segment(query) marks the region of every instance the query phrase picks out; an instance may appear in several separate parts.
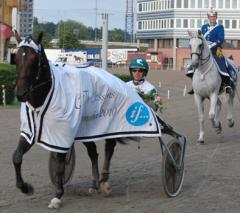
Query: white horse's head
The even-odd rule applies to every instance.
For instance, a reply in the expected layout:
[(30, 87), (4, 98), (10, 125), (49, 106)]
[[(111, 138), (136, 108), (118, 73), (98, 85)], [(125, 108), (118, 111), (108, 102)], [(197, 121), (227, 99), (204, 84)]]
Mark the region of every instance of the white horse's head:
[(190, 35), (189, 48), (190, 48), (192, 65), (194, 69), (198, 68), (198, 67), (201, 63), (201, 61), (205, 60), (206, 57), (209, 56), (210, 52), (209, 48), (204, 37), (202, 35), (201, 31), (199, 30), (196, 32), (192, 32), (188, 31), (189, 37)]

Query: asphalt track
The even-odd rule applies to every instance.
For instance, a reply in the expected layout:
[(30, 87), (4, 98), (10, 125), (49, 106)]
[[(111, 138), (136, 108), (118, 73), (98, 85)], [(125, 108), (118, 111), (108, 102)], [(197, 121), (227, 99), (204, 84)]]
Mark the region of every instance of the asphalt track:
[[(177, 198), (167, 198), (164, 193), (161, 178), (161, 155), (159, 143), (156, 139), (144, 140), (140, 143), (140, 150), (137, 143), (131, 141), (127, 146), (117, 145), (112, 162), (110, 180), (112, 187), (112, 193), (108, 198), (101, 195), (88, 195), (88, 189), (91, 183), (91, 172), (90, 163), (85, 148), (82, 144), (76, 144), (77, 162), (73, 178), (66, 188), (61, 210), (50, 210), (46, 207), (53, 196), (52, 186), (48, 176), (48, 151), (36, 145), (25, 155), (22, 168), (24, 179), (35, 187), (35, 193), (31, 196), (24, 195), (16, 189), (14, 169), (11, 160), (12, 154), (17, 145), (19, 134), (19, 109), (0, 109), (0, 213), (33, 213), (58, 212), (75, 213), (80, 212), (89, 213), (162, 213), (187, 212), (191, 213), (199, 212), (238, 213), (240, 209), (240, 130), (240, 102), (236, 99), (234, 104), (236, 122), (234, 128), (228, 128), (226, 120), (226, 108), (225, 103), (221, 113), (221, 118), (223, 129), (222, 134), (217, 135), (212, 127), (208, 117), (208, 103), (206, 103), (205, 118), (206, 130), (205, 139), (206, 145), (196, 145), (199, 127), (196, 108), (192, 96), (183, 96), (185, 84), (189, 90), (190, 80), (185, 77), (183, 72), (178, 71), (154, 71), (150, 72), (148, 78), (159, 88), (159, 94), (164, 98), (164, 110), (162, 117), (176, 129), (187, 136), (187, 145), (185, 163), (185, 177), (182, 190)], [(103, 141), (98, 143), (101, 166), (104, 147)], [(171, 138), (163, 136), (166, 141)], [(170, 93), (170, 99), (167, 98)]]

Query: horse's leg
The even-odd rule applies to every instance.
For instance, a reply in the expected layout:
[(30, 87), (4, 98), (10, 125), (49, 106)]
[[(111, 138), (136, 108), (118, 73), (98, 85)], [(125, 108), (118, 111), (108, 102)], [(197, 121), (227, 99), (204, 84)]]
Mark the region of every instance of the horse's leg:
[(200, 127), (199, 137), (197, 141), (198, 143), (203, 144), (204, 142), (204, 102), (203, 104), (204, 99), (195, 93), (194, 92), (194, 97), (196, 105), (198, 110), (198, 114)]
[(221, 107), (220, 101), (218, 97), (217, 93), (213, 93), (210, 97), (210, 104), (209, 117), (212, 123), (213, 128), (216, 128), (216, 131), (218, 134), (221, 133), (222, 127), (221, 129), (221, 124), (219, 120), (219, 114)]
[(93, 181), (92, 186), (89, 190), (90, 194), (91, 193), (95, 191), (96, 192), (99, 188), (99, 177), (98, 160), (98, 156), (96, 144), (93, 142), (84, 142), (86, 143), (82, 143), (86, 146), (88, 152), (88, 156), (90, 157), (92, 165), (92, 173)]
[(102, 171), (102, 175), (100, 183), (100, 187), (101, 191), (102, 192), (106, 195), (109, 195), (111, 191), (111, 188), (109, 183), (108, 182), (109, 176), (109, 172), (111, 159), (113, 155), (115, 146), (116, 146), (116, 140), (114, 139), (108, 139), (106, 140), (105, 149), (105, 155), (103, 167)]
[(29, 144), (24, 137), (20, 136), (18, 145), (14, 153), (13, 152), (12, 160), (14, 165), (16, 177), (16, 187), (20, 189), (22, 193), (29, 194), (33, 194), (34, 190), (34, 188), (29, 184), (25, 182), (24, 181), (22, 177), (21, 171), (21, 167), (23, 158), (23, 156), (32, 146), (32, 144)]
[(229, 93), (226, 94), (227, 104), (228, 102), (227, 113), (227, 117), (228, 125), (229, 127), (233, 127), (235, 122), (234, 123), (233, 114), (233, 102), (235, 94), (235, 90), (233, 90), (233, 92), (229, 94)]
[(221, 123), (219, 117), (220, 119), (220, 114), (222, 103), (220, 99), (218, 97), (216, 107), (215, 122), (215, 123), (217, 127), (216, 130), (217, 134), (220, 134), (222, 130), (222, 128)]
[(56, 176), (55, 193), (55, 197), (51, 200), (49, 206), (48, 204), (48, 208), (54, 208), (56, 209), (60, 207), (61, 203), (61, 198), (64, 194), (63, 180), (65, 171), (65, 165), (66, 153), (57, 153), (56, 157), (57, 163), (56, 172)]

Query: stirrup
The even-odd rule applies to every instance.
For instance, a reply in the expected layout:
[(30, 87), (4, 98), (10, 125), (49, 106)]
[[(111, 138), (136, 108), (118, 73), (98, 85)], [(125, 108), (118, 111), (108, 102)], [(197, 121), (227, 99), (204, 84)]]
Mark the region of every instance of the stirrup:
[(226, 93), (231, 94), (232, 94), (233, 90), (232, 90), (231, 86), (226, 86), (225, 89)]

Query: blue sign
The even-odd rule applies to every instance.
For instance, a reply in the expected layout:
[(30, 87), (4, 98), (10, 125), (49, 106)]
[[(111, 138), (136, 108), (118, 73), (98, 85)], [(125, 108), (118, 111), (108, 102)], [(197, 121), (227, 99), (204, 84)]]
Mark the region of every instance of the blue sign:
[(132, 104), (127, 111), (126, 116), (126, 120), (127, 118), (128, 123), (134, 126), (141, 126), (145, 124), (149, 121), (150, 117), (150, 114), (148, 108), (143, 104), (139, 102), (135, 102), (137, 103)]

